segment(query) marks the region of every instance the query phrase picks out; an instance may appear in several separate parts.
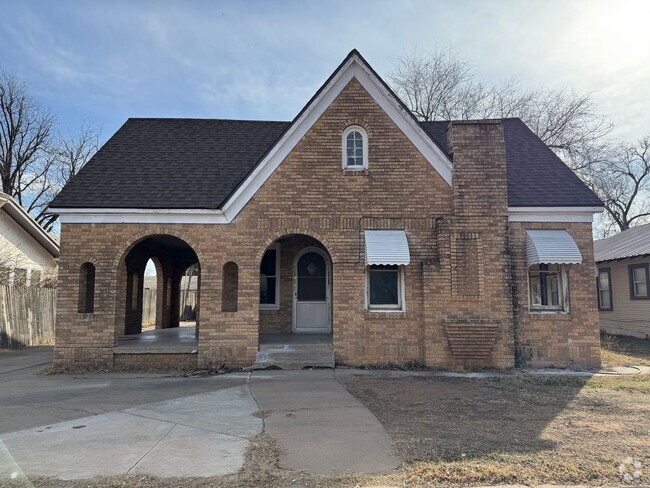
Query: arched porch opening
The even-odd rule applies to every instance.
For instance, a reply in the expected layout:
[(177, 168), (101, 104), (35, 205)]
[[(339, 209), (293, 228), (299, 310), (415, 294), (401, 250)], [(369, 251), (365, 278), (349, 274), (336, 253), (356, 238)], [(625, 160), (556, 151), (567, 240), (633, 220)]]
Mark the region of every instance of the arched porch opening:
[(154, 235), (142, 239), (136, 243), (126, 252), (119, 265), (117, 298), (118, 302), (118, 313), (116, 323), (116, 335), (118, 339), (118, 346), (143, 347), (147, 344), (150, 349), (173, 347), (182, 344), (195, 349), (199, 323), (198, 304), (200, 281), (200, 264), (196, 253), (192, 247), (180, 238), (170, 235)]
[(291, 234), (280, 237), (267, 246), (260, 259), (259, 326), (259, 337), (260, 351), (269, 345), (320, 343), (332, 344), (332, 322), (333, 316), (332, 293), (333, 276), (331, 255), (323, 243), (314, 237), (303, 234)]

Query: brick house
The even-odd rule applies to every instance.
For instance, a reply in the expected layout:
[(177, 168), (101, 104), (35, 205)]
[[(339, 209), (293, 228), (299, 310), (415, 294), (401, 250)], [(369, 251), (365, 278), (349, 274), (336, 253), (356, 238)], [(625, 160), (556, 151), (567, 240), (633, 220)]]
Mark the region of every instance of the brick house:
[[(209, 366), (224, 363), (234, 367), (273, 363), (274, 355), (299, 366), (333, 362), (354, 365), (416, 362), (439, 368), (538, 366), (599, 366), (599, 334), (591, 224), (593, 213), (601, 211), (601, 201), (518, 119), (420, 123), (356, 50), (351, 52), (292, 122), (173, 119), (129, 119), (55, 199), (51, 207), (61, 217), (61, 249), (55, 362), (107, 367), (164, 364)], [(156, 346), (155, 338), (178, 331), (179, 284), (185, 268), (199, 263), (199, 315), (194, 329)], [(156, 264), (158, 289), (155, 332), (138, 348), (123, 340), (141, 337), (143, 271), (149, 258)]]

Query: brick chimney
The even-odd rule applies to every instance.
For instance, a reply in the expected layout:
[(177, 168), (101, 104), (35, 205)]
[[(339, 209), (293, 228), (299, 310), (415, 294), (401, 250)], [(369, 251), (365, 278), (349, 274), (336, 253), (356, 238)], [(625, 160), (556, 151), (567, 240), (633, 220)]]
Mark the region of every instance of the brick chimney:
[(493, 120), (482, 121), (461, 121), (451, 123), (448, 131), (449, 145), (453, 160), (453, 175), (452, 179), (453, 195), (453, 212), (455, 217), (463, 218), (482, 217), (507, 217), (507, 174), (504, 136), (501, 121)]

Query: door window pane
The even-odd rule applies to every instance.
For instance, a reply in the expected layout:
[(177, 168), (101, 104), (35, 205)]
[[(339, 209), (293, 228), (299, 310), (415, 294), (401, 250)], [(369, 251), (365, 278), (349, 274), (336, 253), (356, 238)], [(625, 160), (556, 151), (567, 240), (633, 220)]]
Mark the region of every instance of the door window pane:
[(305, 301), (325, 301), (327, 292), (327, 270), (325, 260), (320, 254), (314, 252), (310, 252), (303, 255), (299, 260), (297, 266), (297, 299)]

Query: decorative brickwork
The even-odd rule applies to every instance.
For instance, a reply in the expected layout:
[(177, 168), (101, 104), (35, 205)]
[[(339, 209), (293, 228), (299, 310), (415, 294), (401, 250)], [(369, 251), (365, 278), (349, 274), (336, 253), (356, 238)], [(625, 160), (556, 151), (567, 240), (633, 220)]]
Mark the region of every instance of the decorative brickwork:
[(452, 319), (447, 319), (444, 326), (445, 330), (453, 356), (457, 359), (462, 360), (468, 360), (487, 359), (490, 355), (501, 326), (501, 322), (490, 320), (463, 320), (459, 321)]
[[(505, 155), (502, 126), (499, 122), (455, 123), (448, 133), (454, 163), (453, 186), (449, 186), (354, 78), (230, 224), (62, 224), (55, 362), (110, 366), (137, 364), (138, 355), (112, 355), (117, 335), (137, 329), (140, 298), (129, 293), (135, 275), (139, 277), (149, 248), (136, 249), (139, 243), (150, 236), (174, 236), (188, 245), (200, 266), (198, 354), (177, 360), (207, 367), (218, 365), (249, 366), (255, 362), (259, 333), (286, 333), (291, 331), (293, 258), (302, 247), (313, 246), (324, 248), (331, 259), (333, 346), (337, 362), (354, 365), (417, 362), (440, 368), (513, 367), (517, 345), (518, 357), (531, 356), (525, 364), (594, 364), (598, 345), (598, 323), (593, 287), (593, 252), (589, 249), (591, 234), (588, 224), (569, 226), (585, 257), (585, 264), (570, 269), (571, 314), (534, 317), (526, 313), (524, 223), (508, 227)], [(412, 261), (405, 269), (405, 311), (388, 313), (366, 312), (364, 237), (365, 229), (405, 229)], [(159, 283), (162, 326), (173, 326), (180, 271), (192, 262), (172, 252), (158, 257), (165, 279)], [(266, 248), (280, 239), (280, 309), (259, 310), (260, 264)], [(341, 167), (341, 133), (351, 124), (362, 125), (368, 133), (368, 171), (346, 172)], [(91, 259), (96, 268), (94, 314), (78, 314), (79, 267)], [(449, 335), (461, 341), (484, 344), (488, 335), (492, 341), (489, 352), (484, 345), (474, 355), (453, 353)], [(232, 274), (224, 277), (224, 264), (231, 262), (238, 266), (237, 293), (223, 288), (234, 281)], [(222, 305), (236, 296), (237, 308)], [(450, 327), (450, 319), (472, 327)], [(165, 359), (149, 356), (147, 362)]]

